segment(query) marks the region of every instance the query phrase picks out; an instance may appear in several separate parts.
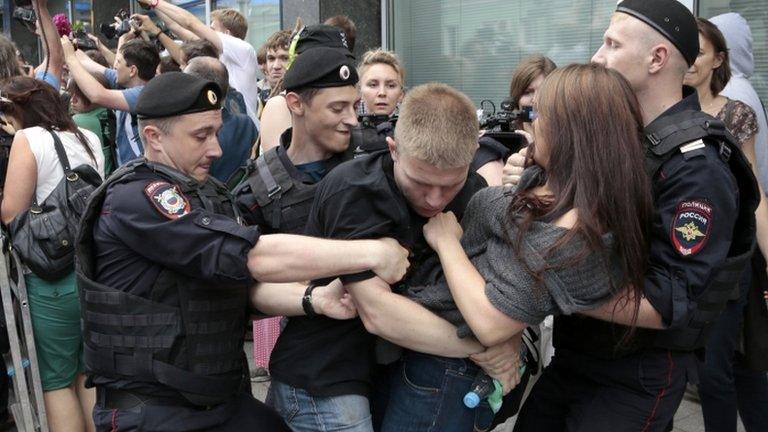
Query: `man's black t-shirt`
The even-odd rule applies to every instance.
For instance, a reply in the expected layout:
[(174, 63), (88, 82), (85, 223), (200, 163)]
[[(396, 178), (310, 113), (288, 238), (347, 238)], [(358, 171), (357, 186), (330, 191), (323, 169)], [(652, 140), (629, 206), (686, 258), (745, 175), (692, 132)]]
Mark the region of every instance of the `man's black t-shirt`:
[[(423, 237), (422, 229), (427, 220), (413, 212), (395, 183), (392, 158), (388, 152), (382, 152), (348, 162), (337, 167), (320, 183), (306, 229), (306, 234), (319, 237), (341, 239), (358, 239), (392, 237), (411, 250), (411, 262), (412, 270), (434, 255)], [(314, 318), (302, 317), (292, 318), (282, 333), (271, 355), (270, 372), (275, 380), (306, 390), (316, 396), (332, 396), (348, 394), (369, 395), (374, 337), (367, 332), (359, 318), (341, 321), (320, 316)], [(463, 188), (445, 210), (452, 211), (460, 218), (473, 194), (487, 185), (482, 177), (471, 171)], [(344, 282), (356, 282), (376, 277), (372, 271), (340, 276)], [(409, 272), (404, 283), (417, 283), (409, 277), (415, 272)]]

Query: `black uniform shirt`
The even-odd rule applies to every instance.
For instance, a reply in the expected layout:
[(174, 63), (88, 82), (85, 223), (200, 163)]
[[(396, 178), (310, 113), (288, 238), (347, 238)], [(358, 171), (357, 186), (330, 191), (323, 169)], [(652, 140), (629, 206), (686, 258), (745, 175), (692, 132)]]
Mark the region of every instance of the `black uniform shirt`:
[[(258, 242), (259, 228), (241, 226), (232, 218), (204, 210), (195, 200), (183, 195), (166, 179), (146, 168), (139, 167), (131, 180), (110, 185), (106, 191), (100, 215), (93, 230), (93, 241), (95, 264), (95, 281), (138, 296), (148, 297), (160, 271), (169, 268), (186, 276), (216, 283), (243, 283), (253, 280), (247, 268), (247, 253)], [(93, 382), (142, 392), (155, 391), (158, 386), (94, 377)]]
[[(653, 181), (654, 212), (650, 234), (650, 254), (644, 289), (647, 299), (661, 315), (665, 325), (674, 329), (685, 324), (695, 306), (693, 300), (711, 283), (716, 272), (724, 262), (729, 252), (739, 206), (737, 183), (728, 165), (719, 154), (719, 145), (705, 139), (708, 143), (701, 148), (685, 152), (678, 151), (662, 165)], [(575, 316), (556, 318), (555, 345), (581, 350), (602, 349), (613, 350), (626, 328), (617, 326), (610, 332), (614, 337), (605, 337), (606, 322)], [(663, 113), (661, 118), (687, 110), (700, 111), (697, 94), (687, 87), (686, 97)], [(652, 333), (647, 330), (638, 333)]]
[[(393, 163), (389, 152), (380, 152), (340, 165), (320, 183), (307, 225), (306, 234), (320, 237), (340, 239), (365, 239), (387, 237), (395, 238), (412, 251), (411, 266), (417, 268), (435, 254), (423, 238), (422, 227), (428, 220), (413, 213), (394, 181)], [(316, 318), (298, 317), (290, 319), (271, 355), (270, 371), (276, 380), (304, 389), (317, 396), (328, 396), (348, 394), (368, 394), (370, 387), (370, 368), (373, 362), (372, 354), (374, 337), (367, 333), (360, 319), (340, 321), (321, 316)], [(470, 173), (464, 187), (445, 210), (452, 211), (460, 218), (472, 195), (487, 184), (477, 173)], [(361, 273), (341, 276), (345, 282), (357, 282), (375, 277), (374, 272), (367, 271)]]

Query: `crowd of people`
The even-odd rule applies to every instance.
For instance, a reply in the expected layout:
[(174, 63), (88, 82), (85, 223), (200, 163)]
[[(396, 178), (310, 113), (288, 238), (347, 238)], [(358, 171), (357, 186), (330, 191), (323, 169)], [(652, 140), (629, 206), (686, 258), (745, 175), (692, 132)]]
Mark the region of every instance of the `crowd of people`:
[[(354, 59), (355, 24), (346, 16), (275, 32), (257, 49), (245, 41), (248, 23), (236, 9), (212, 10), (210, 27), (169, 0), (138, 0), (147, 12), (134, 15), (114, 51), (92, 34), (90, 50), (55, 25), (45, 0), (32, 0), (45, 61), (28, 69), (11, 41), (0, 35), (0, 165), (3, 183), (0, 216), (12, 236), (25, 232), (40, 240), (35, 260), (66, 261), (66, 275), (52, 277), (20, 249), (33, 326), (48, 425), (52, 431), (487, 431), (517, 414), (514, 431), (668, 431), (686, 390), (699, 393), (707, 431), (736, 431), (738, 412), (748, 432), (768, 430), (767, 329), (768, 204), (765, 200), (767, 117), (748, 79), (754, 68), (749, 27), (733, 12), (710, 19), (696, 18), (677, 0), (625, 0), (619, 3), (591, 62), (559, 66), (542, 54), (525, 58), (510, 75), (509, 107), (520, 114), (507, 124), (515, 146), (480, 128), (476, 107), (464, 93), (440, 82), (406, 88), (406, 68), (394, 52), (375, 48)], [(255, 333), (253, 343), (271, 350), (267, 401), (255, 400), (243, 349), (246, 327), (255, 318), (280, 328), (277, 338)], [(88, 167), (91, 186), (69, 195), (57, 192), (78, 179), (76, 167)], [(482, 393), (474, 407), (464, 398), (471, 390)]]

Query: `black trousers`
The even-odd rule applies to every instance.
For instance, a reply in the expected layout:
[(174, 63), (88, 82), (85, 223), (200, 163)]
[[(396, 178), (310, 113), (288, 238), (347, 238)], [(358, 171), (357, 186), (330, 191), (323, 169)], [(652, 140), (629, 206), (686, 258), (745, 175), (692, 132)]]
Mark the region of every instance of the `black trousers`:
[(530, 432), (567, 431), (572, 432), (663, 431), (674, 415), (682, 399), (687, 381), (687, 374), (694, 364), (694, 355), (657, 350), (637, 353), (620, 359), (605, 360), (564, 349), (556, 349), (555, 357), (534, 386), (519, 415), (515, 427), (514, 432)]
[(98, 403), (94, 408), (93, 415), (97, 432), (124, 432), (129, 431), (160, 432), (214, 431), (291, 432), (278, 414), (249, 394), (244, 393), (230, 401), (207, 410), (176, 406), (142, 405), (129, 409), (108, 409)]

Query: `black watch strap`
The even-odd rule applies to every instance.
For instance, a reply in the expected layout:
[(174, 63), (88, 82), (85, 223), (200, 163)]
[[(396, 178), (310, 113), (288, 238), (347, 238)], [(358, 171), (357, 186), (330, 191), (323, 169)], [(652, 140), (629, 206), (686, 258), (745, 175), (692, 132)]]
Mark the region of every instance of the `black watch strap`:
[(318, 316), (312, 304), (312, 299), (311, 295), (313, 290), (317, 287), (314, 283), (310, 283), (305, 291), (304, 295), (302, 298), (302, 307), (307, 317), (313, 318)]

